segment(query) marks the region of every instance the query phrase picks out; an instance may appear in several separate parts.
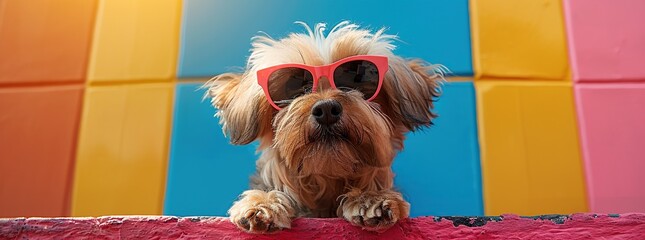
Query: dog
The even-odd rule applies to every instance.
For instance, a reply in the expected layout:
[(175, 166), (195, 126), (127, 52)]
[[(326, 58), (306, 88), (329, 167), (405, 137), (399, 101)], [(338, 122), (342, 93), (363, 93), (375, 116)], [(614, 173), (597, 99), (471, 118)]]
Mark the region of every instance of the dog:
[(233, 144), (244, 145), (258, 140), (260, 156), (256, 163), (257, 172), (251, 179), (251, 190), (244, 191), (228, 212), (231, 221), (242, 230), (253, 233), (267, 233), (289, 228), (293, 219), (299, 217), (340, 217), (355, 225), (371, 231), (383, 231), (409, 216), (410, 205), (393, 186), (392, 162), (397, 152), (402, 150), (405, 133), (429, 126), (437, 115), (433, 112), (433, 102), (440, 94), (440, 87), (447, 69), (441, 65), (431, 65), (419, 59), (406, 59), (392, 54), (398, 37), (386, 34), (384, 28), (374, 32), (346, 21), (338, 24), (326, 34), (325, 23), (318, 23), (313, 30), (301, 21), (306, 32), (289, 34), (286, 38), (277, 40), (265, 35), (252, 38), (252, 48), (245, 70), (240, 73), (226, 73), (216, 76), (204, 85), (225, 133)]

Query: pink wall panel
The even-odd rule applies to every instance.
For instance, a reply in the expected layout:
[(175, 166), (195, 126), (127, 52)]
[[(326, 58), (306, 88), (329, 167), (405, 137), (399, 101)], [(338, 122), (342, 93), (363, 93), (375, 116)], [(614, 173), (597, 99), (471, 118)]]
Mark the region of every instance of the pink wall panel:
[(586, 174), (590, 208), (591, 212), (604, 213), (645, 212), (645, 147), (645, 84), (579, 84), (575, 87), (577, 103), (578, 118), (584, 159), (586, 167)]
[(579, 1), (565, 0), (565, 15), (571, 63), (573, 70), (573, 78), (577, 81), (645, 81), (645, 1), (639, 0), (583, 0)]

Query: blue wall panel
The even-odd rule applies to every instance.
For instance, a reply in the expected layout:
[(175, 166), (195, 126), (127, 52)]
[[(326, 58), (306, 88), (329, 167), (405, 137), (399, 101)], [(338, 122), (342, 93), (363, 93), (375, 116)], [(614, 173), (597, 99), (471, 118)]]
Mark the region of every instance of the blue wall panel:
[(239, 194), (248, 189), (250, 177), (255, 170), (255, 161), (257, 157), (255, 153), (255, 145), (235, 146), (230, 144), (228, 139), (224, 137), (217, 118), (213, 117), (215, 110), (210, 104), (209, 100), (201, 101), (205, 90), (198, 90), (200, 84), (181, 84), (177, 85), (173, 122), (168, 175), (163, 213), (167, 215), (186, 216), (205, 215), (225, 216), (228, 209)]
[(393, 167), (396, 174), (395, 183), (404, 196), (411, 204), (411, 216), (440, 215), (483, 215), (482, 190), (476, 116), (475, 94), (472, 82), (452, 82), (445, 85), (443, 89), (443, 94), (435, 105), (435, 109), (439, 116), (435, 121), (435, 125), (428, 129), (409, 134), (405, 144), (405, 149), (397, 156)]
[(430, 62), (444, 64), (457, 75), (472, 75), (472, 68), (468, 6), (468, 0), (371, 1), (367, 0), (341, 1), (326, 1), (322, 0), (312, 1), (280, 0), (267, 1), (247, 0), (226, 1), (200, 0), (184, 0), (179, 66), (178, 71), (179, 77), (209, 77), (244, 65), (250, 49), (250, 38), (262, 31), (275, 38), (281, 38), (292, 32), (305, 32), (301, 26), (294, 24), (295, 21), (303, 21), (311, 26), (319, 22), (328, 22), (328, 30), (336, 24), (344, 20), (348, 20), (373, 29), (389, 27), (388, 34), (397, 34), (403, 42), (396, 43), (399, 47), (395, 53), (407, 57), (418, 57)]

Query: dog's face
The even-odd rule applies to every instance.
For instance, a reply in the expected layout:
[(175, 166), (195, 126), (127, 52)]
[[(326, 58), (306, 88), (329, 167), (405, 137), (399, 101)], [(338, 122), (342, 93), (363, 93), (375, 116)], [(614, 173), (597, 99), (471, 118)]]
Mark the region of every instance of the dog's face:
[[(341, 178), (347, 178), (364, 166), (389, 167), (396, 152), (402, 148), (403, 134), (428, 125), (435, 116), (432, 112), (432, 102), (439, 92), (439, 81), (443, 79), (443, 66), (427, 66), (421, 61), (404, 59), (393, 54), (395, 36), (383, 34), (383, 30), (372, 33), (355, 25), (344, 22), (335, 27), (325, 37), (323, 24), (318, 24), (313, 32), (307, 27), (308, 34), (292, 34), (280, 40), (256, 36), (245, 73), (227, 73), (216, 77), (207, 84), (213, 105), (219, 110), (217, 114), (225, 132), (234, 144), (247, 144), (258, 139), (262, 149), (273, 148), (290, 171), (300, 176), (319, 175)], [(330, 86), (329, 79), (324, 76), (319, 79), (316, 91), (297, 95), (279, 110), (271, 105), (257, 79), (257, 70), (282, 64), (296, 63), (317, 66), (327, 65), (348, 57), (357, 55), (374, 55), (387, 56), (389, 69), (384, 75), (381, 90), (372, 101), (365, 100), (362, 92), (355, 89), (335, 89)]]

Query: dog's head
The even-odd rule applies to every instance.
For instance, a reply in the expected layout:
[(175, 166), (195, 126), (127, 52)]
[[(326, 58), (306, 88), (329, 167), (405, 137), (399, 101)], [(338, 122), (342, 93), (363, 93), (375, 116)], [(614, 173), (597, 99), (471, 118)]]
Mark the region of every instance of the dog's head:
[[(364, 166), (389, 167), (396, 152), (402, 148), (403, 134), (430, 125), (435, 115), (432, 111), (434, 98), (439, 95), (439, 83), (443, 78), (444, 66), (427, 64), (419, 60), (406, 60), (393, 54), (395, 36), (385, 34), (383, 29), (373, 33), (348, 22), (342, 22), (325, 35), (325, 24), (318, 24), (313, 31), (305, 25), (307, 32), (303, 34), (292, 34), (283, 39), (277, 40), (263, 36), (255, 37), (246, 69), (244, 73), (227, 73), (217, 76), (206, 84), (224, 131), (230, 137), (232, 144), (246, 144), (259, 139), (261, 149), (273, 148), (290, 171), (302, 176), (317, 174), (333, 177), (348, 177)], [(326, 66), (326, 70), (341, 66), (338, 62), (353, 56), (379, 56), (387, 61), (378, 68), (376, 63), (367, 62), (360, 70), (348, 70), (349, 78), (372, 73), (372, 85), (375, 77), (381, 76), (381, 86), (366, 86), (369, 90), (340, 86), (339, 81), (347, 77), (324, 71), (319, 72), (315, 66)], [(279, 67), (272, 70), (265, 70), (275, 66), (291, 66), (283, 64), (299, 64), (310, 66), (313, 72)], [(259, 84), (258, 77), (266, 79), (264, 88)], [(380, 89), (376, 96), (365, 96), (373, 92)], [(258, 76), (260, 69), (266, 73)]]

